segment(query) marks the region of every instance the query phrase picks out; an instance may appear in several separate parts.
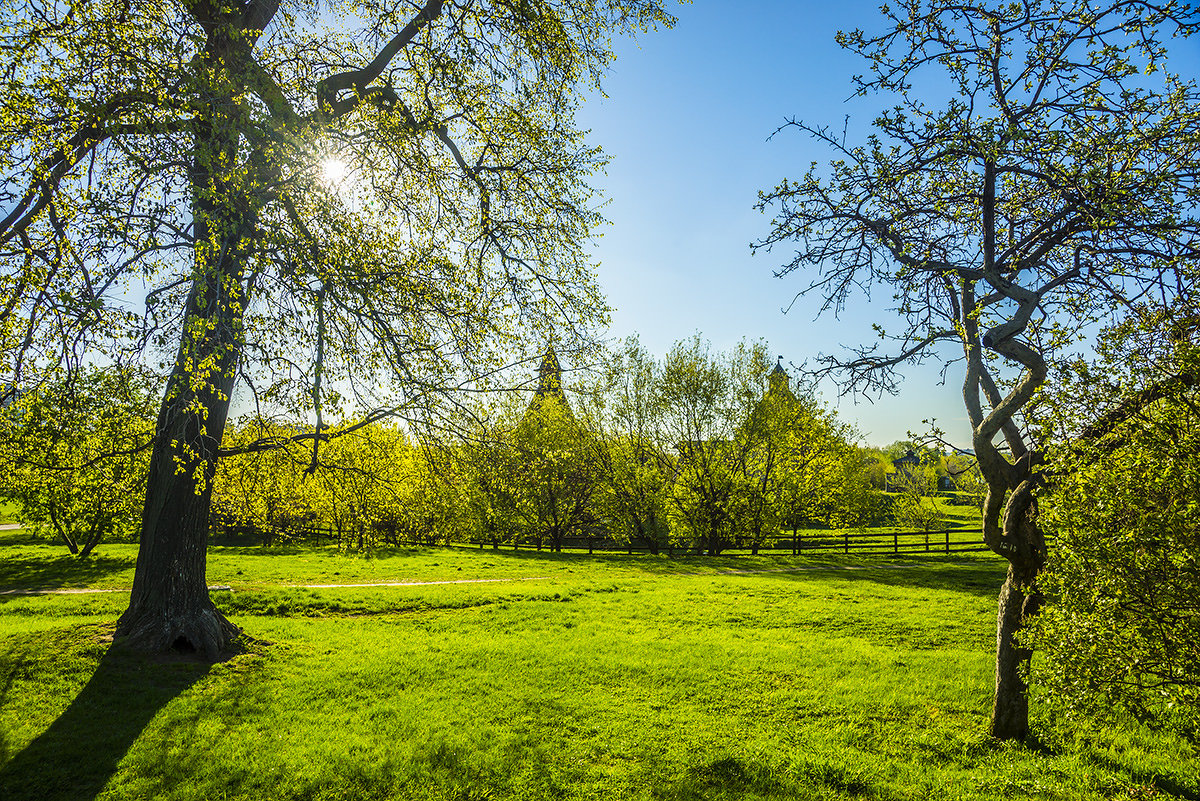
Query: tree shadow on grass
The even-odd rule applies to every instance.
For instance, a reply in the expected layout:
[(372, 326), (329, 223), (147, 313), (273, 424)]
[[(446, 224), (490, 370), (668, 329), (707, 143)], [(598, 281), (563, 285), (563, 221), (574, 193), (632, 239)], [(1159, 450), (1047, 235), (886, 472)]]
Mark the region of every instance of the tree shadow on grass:
[(95, 555), (82, 559), (66, 554), (51, 557), (24, 555), (6, 555), (0, 562), (0, 592), (11, 590), (43, 590), (67, 587), (82, 587), (119, 573), (133, 570), (135, 563), (134, 557), (118, 557)]
[[(1200, 782), (1194, 778), (1185, 785), (1180, 783), (1175, 777), (1135, 770), (1130, 770), (1129, 766), (1093, 748), (1085, 757), (1088, 761), (1118, 775), (1127, 775), (1135, 784), (1135, 788), (1130, 788), (1128, 797), (1142, 797), (1149, 798), (1159, 796), (1158, 791), (1164, 791), (1173, 797), (1193, 801), (1200, 801)], [(1135, 790), (1145, 794), (1134, 795)]]
[(87, 801), (98, 796), (115, 773), (120, 762), (158, 711), (207, 673), (210, 665), (191, 661), (152, 661), (111, 647), (101, 659), (88, 683), (60, 716), (47, 729), (0, 769), (0, 797), (8, 801)]
[(887, 554), (842, 556), (837, 554), (798, 556), (765, 553), (757, 557), (736, 553), (708, 556), (681, 553), (652, 555), (648, 554), (557, 552), (532, 548), (513, 550), (510, 546), (502, 549), (486, 549), (482, 551), (504, 560), (530, 563), (531, 571), (539, 564), (596, 564), (650, 576), (694, 575), (743, 576), (748, 579), (769, 578), (810, 582), (817, 578), (872, 582), (885, 585), (953, 591), (993, 598), (997, 597), (1005, 577), (1006, 563), (998, 559), (972, 557), (933, 555), (926, 557), (909, 557)]
[(984, 598), (996, 599), (1006, 576), (1006, 563), (997, 561), (966, 564), (927, 563), (917, 560), (890, 563), (883, 557), (877, 566), (849, 566), (842, 568), (837, 566), (809, 571), (784, 573), (754, 574), (747, 577), (766, 576), (810, 582), (816, 577), (854, 582), (869, 582), (882, 585), (917, 589), (921, 588), (970, 594)]

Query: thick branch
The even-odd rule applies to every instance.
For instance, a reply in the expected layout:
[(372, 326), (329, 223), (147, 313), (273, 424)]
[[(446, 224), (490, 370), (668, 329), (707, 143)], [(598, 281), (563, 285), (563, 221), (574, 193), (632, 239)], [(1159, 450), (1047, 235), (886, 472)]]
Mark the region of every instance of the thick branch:
[(361, 95), (369, 84), (380, 76), (394, 57), (417, 36), (420, 32), (441, 14), (444, 0), (429, 0), (419, 13), (395, 36), (390, 40), (369, 64), (360, 69), (335, 74), (320, 81), (316, 87), (317, 113), (331, 117), (343, 116), (357, 106), (358, 98), (339, 100), (339, 93), (352, 88), (356, 95)]

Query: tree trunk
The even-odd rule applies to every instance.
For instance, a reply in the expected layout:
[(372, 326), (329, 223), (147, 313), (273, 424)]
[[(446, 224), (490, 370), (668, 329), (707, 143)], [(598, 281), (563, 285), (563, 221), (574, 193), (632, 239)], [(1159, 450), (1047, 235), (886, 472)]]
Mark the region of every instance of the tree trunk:
[(1027, 596), (1014, 568), (1010, 566), (1007, 578), (999, 594), (997, 625), (997, 647), (995, 671), (995, 690), (990, 733), (996, 738), (1026, 740), (1029, 734), (1027, 687), (1023, 677), (1031, 658), (1031, 651), (1016, 644), (1016, 635), (1026, 619)]
[(104, 528), (100, 526), (96, 526), (93, 530), (86, 543), (77, 556), (81, 559), (88, 557), (101, 540), (104, 532)]
[(195, 653), (212, 660), (228, 649), (240, 630), (227, 621), (212, 604), (206, 585), (206, 553), (216, 452), (227, 415), (232, 374), (217, 387), (201, 387), (198, 392), (180, 388), (190, 379), (185, 369), (177, 364), (161, 409), (148, 478), (139, 550), (129, 607), (119, 620), (115, 637), (130, 647), (147, 652), (178, 651)]
[(990, 492), (985, 507), (984, 536), (989, 547), (1009, 560), (1008, 572), (998, 600), (995, 690), (991, 724), (992, 737), (1026, 741), (1030, 736), (1026, 676), (1032, 652), (1018, 643), (1019, 631), (1039, 612), (1041, 597), (1036, 585), (1037, 576), (1045, 564), (1047, 555), (1044, 534), (1037, 522), (1037, 502), (1032, 489), (1041, 479), (1031, 468), (1035, 455), (1030, 454), (1017, 463), (1018, 477), (1024, 478), (1008, 496), (1001, 514), (999, 499), (1003, 494)]
[(119, 619), (114, 638), (130, 647), (147, 652), (182, 651), (213, 659), (229, 649), (241, 631), (219, 613), (209, 597), (206, 581), (206, 553), (214, 474), (243, 340), (242, 315), (249, 302), (247, 256), (257, 225), (253, 180), (237, 173), (239, 136), (234, 118), (239, 106), (230, 72), (240, 70), (230, 29), (218, 25), (209, 36), (200, 73), (205, 84), (200, 90), (201, 107), (194, 124), (194, 148), (191, 178), (195, 244), (194, 276), (185, 309), (180, 346), (160, 409), (148, 476), (139, 551), (129, 607)]

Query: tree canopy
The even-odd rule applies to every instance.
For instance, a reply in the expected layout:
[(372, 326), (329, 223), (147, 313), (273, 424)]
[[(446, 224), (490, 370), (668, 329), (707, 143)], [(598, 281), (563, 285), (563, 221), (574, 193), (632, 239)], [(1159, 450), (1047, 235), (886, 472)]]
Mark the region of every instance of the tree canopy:
[(597, 84), (612, 59), (611, 37), (672, 22), (658, 0), (441, 0), (304, 4), (277, 0), (148, 2), (6, 3), (0, 45), (6, 55), (0, 85), (0, 317), (4, 318), (2, 372), (9, 387), (36, 382), (49, 365), (73, 369), (91, 358), (156, 360), (168, 374), (151, 457), (135, 590), (117, 636), (138, 647), (220, 651), (237, 632), (211, 606), (202, 578), (213, 473), (235, 385), (254, 405), (279, 407), (315, 423), (307, 437), (322, 440), (328, 411), (436, 422), (455, 401), (451, 390), (477, 387), (517, 352), (555, 331), (583, 340), (606, 311), (582, 248), (599, 215), (586, 178), (604, 159), (573, 122), (582, 84)]

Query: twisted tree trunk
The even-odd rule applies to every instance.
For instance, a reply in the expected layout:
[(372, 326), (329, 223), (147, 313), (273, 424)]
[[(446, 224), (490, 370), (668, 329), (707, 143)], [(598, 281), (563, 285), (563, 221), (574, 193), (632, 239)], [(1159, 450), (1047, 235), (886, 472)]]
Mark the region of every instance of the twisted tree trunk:
[[(964, 281), (961, 293), (962, 332), (967, 371), (962, 392), (973, 429), (973, 444), (980, 469), (988, 487), (983, 508), (983, 539), (990, 549), (1009, 561), (1009, 569), (998, 599), (995, 691), (990, 732), (996, 738), (1026, 740), (1030, 735), (1025, 676), (1032, 652), (1018, 643), (1019, 632), (1037, 613), (1041, 603), (1035, 580), (1046, 562), (1047, 551), (1043, 532), (1037, 522), (1036, 488), (1041, 484), (1040, 454), (1028, 444), (1013, 419), (1045, 381), (1048, 365), (1040, 352), (1017, 338), (1026, 328), (1047, 289), (1032, 292), (1002, 277), (995, 266), (995, 166), (988, 162), (985, 166), (983, 193), (984, 279), (990, 290), (1017, 303), (1016, 312), (984, 333), (978, 330), (979, 313), (973, 280)], [(1022, 373), (1006, 394), (1002, 394), (981, 355), (986, 347), (1022, 368)], [(1009, 458), (1002, 454), (993, 440), (1001, 436), (1008, 446)]]

